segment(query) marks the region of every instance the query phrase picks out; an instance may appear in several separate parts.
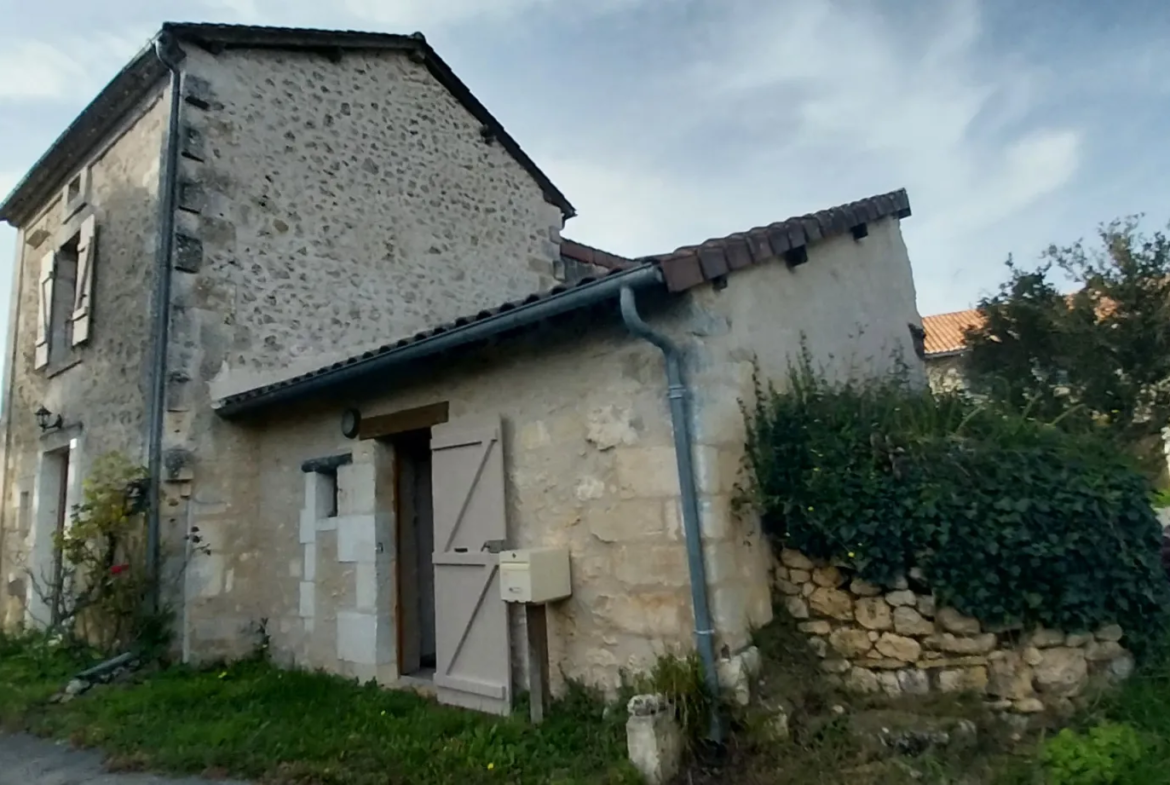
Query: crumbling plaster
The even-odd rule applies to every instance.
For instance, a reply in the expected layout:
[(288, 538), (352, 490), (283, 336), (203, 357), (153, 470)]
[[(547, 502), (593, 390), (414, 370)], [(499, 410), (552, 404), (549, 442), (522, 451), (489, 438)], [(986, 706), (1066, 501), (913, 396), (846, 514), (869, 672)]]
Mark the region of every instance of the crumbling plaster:
[[(574, 595), (551, 609), (549, 626), (553, 681), (565, 675), (613, 689), (622, 669), (643, 670), (660, 654), (685, 650), (692, 645), (693, 621), (679, 507), (678, 486), (662, 360), (658, 350), (627, 335), (615, 313), (608, 318), (587, 317), (454, 362), (402, 371), (370, 386), (366, 397), (353, 399), (368, 416), (447, 400), (452, 419), (488, 415), (502, 417), (506, 458), (509, 540), (511, 546), (564, 546), (571, 551)], [(751, 628), (771, 619), (770, 554), (751, 515), (737, 516), (732, 508), (743, 452), (742, 399), (751, 400), (754, 362), (780, 385), (805, 336), (815, 360), (832, 374), (884, 372), (902, 355), (918, 374), (907, 324), (917, 321), (909, 264), (896, 220), (873, 225), (866, 240), (834, 239), (812, 247), (808, 264), (792, 270), (775, 263), (735, 273), (724, 289), (703, 288), (656, 308), (648, 297), (644, 305), (650, 324), (672, 335), (686, 347), (694, 392), (695, 453), (708, 577), (720, 649), (732, 651), (747, 645)], [(251, 602), (252, 614), (268, 617), (274, 648), (285, 661), (312, 662), (311, 641), (322, 636), (322, 608), (316, 607), (316, 633), (305, 629), (300, 589), (305, 562), (298, 530), (303, 499), (301, 461), (360, 447), (340, 434), (341, 403), (316, 401), (281, 410), (253, 427), (259, 436), (253, 541), (264, 544), (248, 554), (249, 596), (237, 592), (233, 602)], [(513, 618), (513, 664), (517, 679), (524, 671), (520, 620)]]
[[(98, 149), (89, 162), (90, 199), (82, 212), (66, 220), (59, 196), (51, 201), (21, 229), (16, 258), (19, 269), (11, 303), (15, 312), (8, 351), (15, 352), (5, 382), (4, 416), (7, 429), (7, 455), (3, 478), (3, 551), (0, 555), (0, 623), (16, 623), (23, 617), (29, 565), (30, 531), (35, 511), (22, 509), (22, 498), (35, 505), (36, 474), (40, 452), (50, 446), (40, 431), (33, 413), (41, 405), (62, 416), (74, 437), (80, 435), (75, 475), (80, 483), (89, 462), (107, 452), (117, 451), (144, 462), (145, 400), (148, 371), (150, 295), (154, 277), (159, 176), (169, 101), (167, 87), (161, 84)], [(75, 235), (84, 216), (92, 212), (97, 218), (98, 239), (94, 275), (92, 330), (89, 342), (76, 350), (80, 363), (56, 372), (33, 369), (38, 316), (40, 259)]]

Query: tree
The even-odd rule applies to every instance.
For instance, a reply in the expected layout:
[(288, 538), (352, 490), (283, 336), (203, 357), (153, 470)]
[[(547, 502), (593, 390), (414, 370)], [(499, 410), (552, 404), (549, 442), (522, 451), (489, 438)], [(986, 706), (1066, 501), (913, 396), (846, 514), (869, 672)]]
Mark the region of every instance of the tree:
[[(1106, 224), (1098, 229), (1098, 244), (1087, 246), (1082, 242), (1066, 247), (1050, 246), (1036, 269), (1024, 270), (1008, 258), (1008, 278), (996, 294), (978, 303), (985, 321), (967, 334), (966, 374), (972, 391), (1001, 404), (1072, 430), (1097, 430), (1134, 455), (1151, 474), (1163, 476), (1166, 467), (1162, 431), (1170, 422), (1170, 241), (1162, 231), (1147, 237), (1138, 231), (1136, 217)], [(1074, 285), (1074, 294), (1062, 295), (1053, 279), (1060, 272)]]

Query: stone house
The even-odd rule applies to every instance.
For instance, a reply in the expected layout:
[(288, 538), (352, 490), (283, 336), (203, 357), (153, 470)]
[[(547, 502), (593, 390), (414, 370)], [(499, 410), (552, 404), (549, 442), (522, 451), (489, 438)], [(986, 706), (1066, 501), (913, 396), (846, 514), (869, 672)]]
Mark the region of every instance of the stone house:
[[(6, 621), (43, 623), (48, 609), (28, 578), (53, 563), (52, 543), (93, 457), (114, 449), (142, 459), (151, 472), (152, 567), (177, 581), (164, 598), (175, 606), (183, 657), (194, 660), (246, 652), (262, 619), (277, 660), (397, 685), (431, 685), (445, 702), (503, 712), (535, 658), (523, 644), (539, 621), (554, 691), (566, 677), (614, 688), (623, 669), (644, 669), (660, 654), (698, 647), (707, 659), (744, 648), (752, 628), (771, 619), (771, 556), (755, 522), (734, 507), (745, 438), (740, 400), (751, 400), (754, 369), (780, 380), (802, 341), (831, 374), (878, 373), (914, 353), (919, 326), (911, 269), (899, 225), (911, 210), (901, 190), (645, 259), (627, 259), (560, 237), (573, 207), (421, 37), (209, 25), (165, 25), (156, 42), (115, 77), (0, 207), (20, 233), (4, 411), (6, 431), (0, 551)], [(567, 557), (569, 587), (540, 615), (503, 600), (516, 549), (539, 549), (531, 559)], [(209, 545), (208, 554), (184, 554), (193, 532)]]
[(962, 356), (966, 351), (965, 332), (982, 325), (982, 318), (977, 308), (921, 317), (924, 334), (924, 356), (929, 384), (933, 390), (953, 390), (964, 387), (962, 364)]

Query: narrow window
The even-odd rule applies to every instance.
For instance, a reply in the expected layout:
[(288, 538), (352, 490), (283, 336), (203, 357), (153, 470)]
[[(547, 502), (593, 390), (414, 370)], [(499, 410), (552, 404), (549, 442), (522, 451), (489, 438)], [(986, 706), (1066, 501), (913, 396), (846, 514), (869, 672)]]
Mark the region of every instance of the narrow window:
[(73, 315), (76, 297), (78, 262), (79, 237), (74, 237), (58, 251), (55, 266), (50, 317), (49, 344), (49, 362), (51, 370), (58, 369), (72, 361), (73, 352)]

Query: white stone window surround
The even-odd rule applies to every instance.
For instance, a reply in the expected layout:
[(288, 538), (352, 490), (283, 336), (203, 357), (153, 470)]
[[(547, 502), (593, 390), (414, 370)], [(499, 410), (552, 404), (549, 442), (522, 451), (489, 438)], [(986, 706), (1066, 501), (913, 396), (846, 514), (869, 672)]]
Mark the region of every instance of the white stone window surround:
[(87, 163), (77, 173), (66, 182), (61, 191), (62, 217), (63, 222), (69, 220), (89, 204), (91, 187), (90, 167)]
[[(51, 622), (51, 605), (38, 589), (46, 590), (44, 578), (52, 573), (55, 555), (53, 536), (56, 531), (62, 496), (61, 482), (64, 478), (65, 530), (72, 525), (72, 510), (81, 500), (81, 482), (82, 438), (75, 428), (42, 436), (42, 449), (38, 452), (36, 475), (32, 498), (31, 525), (27, 534), (26, 549), (30, 574), (26, 589), (25, 623), (32, 627), (45, 627)], [(63, 467), (61, 461), (68, 461)]]

